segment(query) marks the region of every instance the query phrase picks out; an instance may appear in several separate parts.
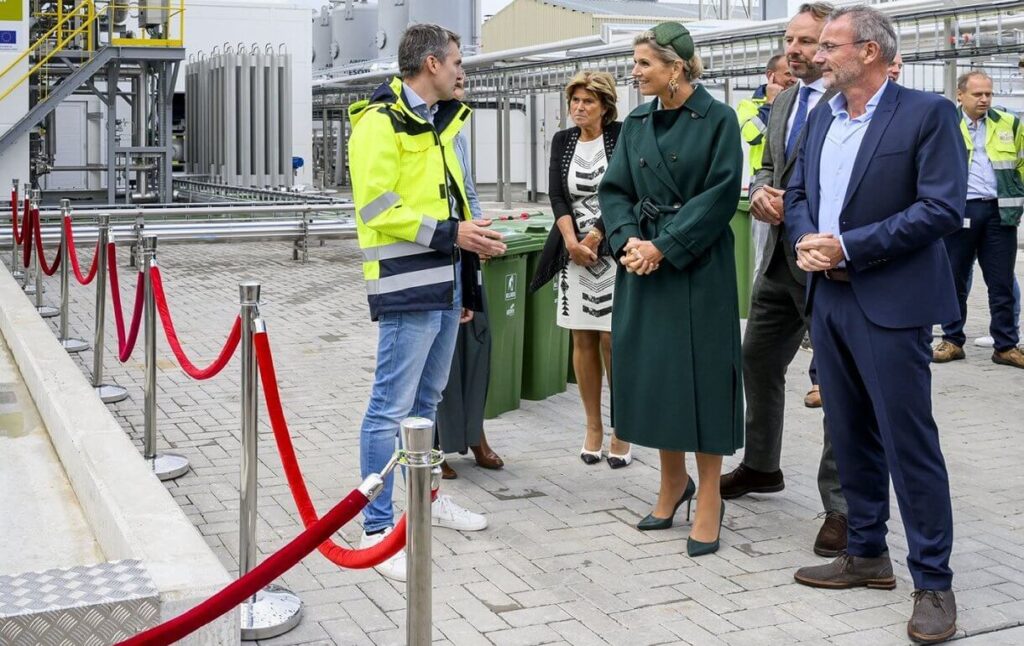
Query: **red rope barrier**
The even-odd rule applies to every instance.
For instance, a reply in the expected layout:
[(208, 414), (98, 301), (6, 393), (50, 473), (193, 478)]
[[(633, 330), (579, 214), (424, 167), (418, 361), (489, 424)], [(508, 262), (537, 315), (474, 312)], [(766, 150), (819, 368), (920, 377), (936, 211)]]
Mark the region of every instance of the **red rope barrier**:
[(77, 255), (77, 252), (74, 241), (72, 224), (70, 217), (65, 217), (63, 224), (65, 231), (65, 236), (68, 244), (69, 260), (74, 272), (76, 278), (81, 285), (89, 285), (95, 276), (98, 268), (98, 250), (99, 241), (97, 244), (88, 276), (82, 274)]
[(229, 585), (212, 597), (179, 616), (122, 642), (117, 646), (165, 646), (183, 638), (200, 627), (218, 618), (256, 593), (312, 552), (315, 548), (358, 514), (368, 501), (360, 491), (354, 490), (325, 516), (247, 574)]
[(43, 251), (42, 235), (38, 211), (37, 209), (34, 213), (34, 218), (35, 225), (34, 229), (35, 247), (39, 260), (40, 268), (46, 276), (53, 276), (59, 267), (61, 260), (61, 248), (58, 244), (57, 254), (52, 266), (47, 264)]
[(12, 188), (11, 195), (11, 205), (12, 227), (13, 244), (17, 245), (23, 242), (19, 230), (18, 217), (19, 219), (19, 206), (17, 198), (17, 190)]
[[(253, 336), (259, 371), (268, 412), (287, 480), (302, 521), (307, 528), (313, 526), (318, 522), (316, 510), (312, 503), (294, 451), (281, 403), (272, 353), (266, 332), (258, 332)], [(404, 514), (393, 530), (379, 543), (369, 548), (354, 550), (340, 546), (329, 538), (318, 547), (321, 554), (335, 564), (351, 569), (363, 569), (376, 566), (390, 558), (404, 548), (406, 539), (406, 518)]]
[(24, 269), (28, 268), (31, 260), (32, 240), (32, 234), (35, 224), (35, 210), (28, 208), (29, 202), (26, 198), (26, 207), (25, 216), (23, 221), (22, 238), (23, 247), (22, 250), (22, 261)]
[(150, 275), (156, 307), (159, 313), (168, 342), (183, 371), (191, 377), (197, 380), (204, 380), (212, 377), (219, 373), (228, 363), (239, 345), (241, 334), (241, 317), (236, 318), (225, 345), (218, 356), (211, 365), (201, 370), (191, 362), (185, 354), (176, 333), (163, 289), (161, 275), (158, 267), (151, 267)]
[(116, 247), (115, 243), (109, 242), (107, 246), (108, 271), (115, 318), (118, 347), (118, 357), (120, 362), (124, 363), (131, 355), (137, 340), (141, 322), (144, 302), (144, 275), (142, 271), (138, 272), (134, 306), (126, 341), (124, 320), (119, 287), (119, 280), (117, 272)]

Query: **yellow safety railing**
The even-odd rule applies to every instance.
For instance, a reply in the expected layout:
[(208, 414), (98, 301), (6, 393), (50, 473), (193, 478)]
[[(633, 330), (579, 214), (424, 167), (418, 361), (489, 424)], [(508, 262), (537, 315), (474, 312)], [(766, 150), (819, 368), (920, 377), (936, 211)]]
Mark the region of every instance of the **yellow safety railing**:
[[(24, 73), (0, 95), (0, 101), (4, 100), (18, 87), (43, 67), (58, 53), (63, 50), (77, 38), (84, 35), (85, 44), (82, 51), (93, 52), (94, 36), (94, 25), (97, 17), (92, 0), (84, 0), (66, 14), (60, 9), (52, 15), (58, 18), (56, 24), (0, 72), (0, 79), (2, 79), (23, 61), (35, 54), (39, 54), (37, 61), (28, 71)], [(45, 53), (42, 51), (53, 42), (53, 48)], [(45, 89), (40, 87), (41, 93), (45, 93)]]
[(144, 29), (139, 37), (127, 38), (117, 37), (111, 38), (111, 44), (117, 46), (170, 47), (182, 47), (184, 43), (185, 15), (185, 0), (166, 0), (162, 2), (149, 0), (149, 4), (137, 2), (129, 2), (113, 0), (107, 4), (103, 12), (109, 12), (110, 20), (109, 24), (113, 24), (113, 16), (115, 12), (128, 10), (139, 15), (141, 21), (141, 14), (148, 12), (158, 12), (161, 16), (161, 36), (157, 37), (150, 36)]

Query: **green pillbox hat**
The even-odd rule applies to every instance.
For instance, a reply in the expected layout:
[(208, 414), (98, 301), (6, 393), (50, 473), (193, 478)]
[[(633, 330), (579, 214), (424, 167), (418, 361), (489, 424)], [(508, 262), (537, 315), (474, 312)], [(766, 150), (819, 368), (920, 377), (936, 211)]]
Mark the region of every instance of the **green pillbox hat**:
[(664, 47), (670, 47), (684, 60), (688, 60), (692, 58), (695, 52), (693, 40), (689, 32), (682, 24), (675, 22), (663, 22), (654, 27), (652, 31), (658, 44)]

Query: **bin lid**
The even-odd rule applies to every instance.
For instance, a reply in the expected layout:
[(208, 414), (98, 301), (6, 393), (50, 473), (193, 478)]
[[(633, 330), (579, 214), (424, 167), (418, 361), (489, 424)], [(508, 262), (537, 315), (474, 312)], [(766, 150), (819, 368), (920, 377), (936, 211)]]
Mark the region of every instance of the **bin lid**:
[(507, 249), (505, 256), (529, 253), (540, 249), (543, 245), (543, 239), (538, 247), (535, 237), (515, 230), (503, 224), (500, 226), (492, 226), (494, 230), (502, 233)]

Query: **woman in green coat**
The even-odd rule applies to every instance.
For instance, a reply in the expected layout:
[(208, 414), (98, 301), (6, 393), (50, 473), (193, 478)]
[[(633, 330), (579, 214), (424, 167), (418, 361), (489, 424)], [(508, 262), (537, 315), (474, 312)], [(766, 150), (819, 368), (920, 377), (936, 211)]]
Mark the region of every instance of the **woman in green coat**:
[(625, 441), (660, 449), (661, 483), (656, 509), (637, 526), (644, 530), (671, 528), (673, 515), (682, 503), (692, 501), (696, 488), (685, 467), (684, 452), (695, 452), (700, 486), (696, 515), (686, 547), (691, 556), (717, 551), (724, 506), (719, 491), (722, 457), (743, 446), (743, 421), (740, 340), (733, 238), (729, 224), (738, 204), (742, 175), (742, 158), (736, 114), (694, 82), (703, 70), (688, 31), (679, 23), (663, 23), (635, 39), (633, 76), (642, 94), (656, 98), (634, 110), (624, 122), (618, 148), (600, 186), (599, 198), (610, 246), (622, 265), (617, 275), (612, 326), (612, 411), (617, 435)]

